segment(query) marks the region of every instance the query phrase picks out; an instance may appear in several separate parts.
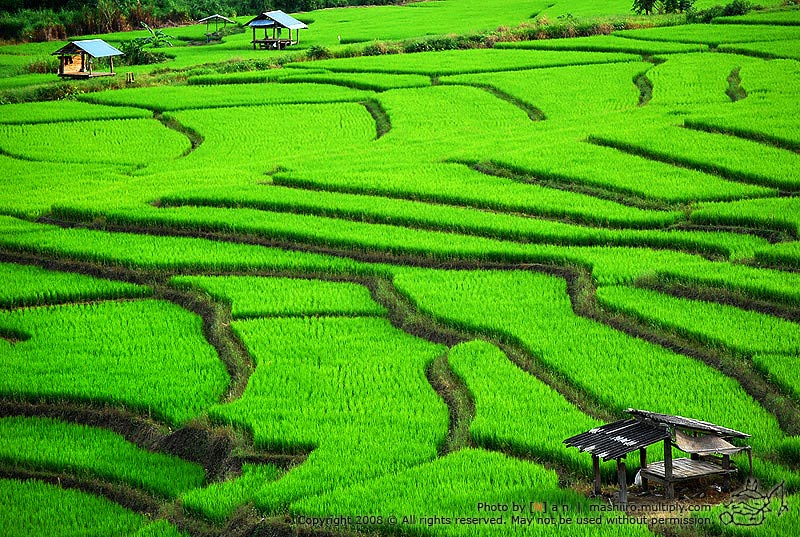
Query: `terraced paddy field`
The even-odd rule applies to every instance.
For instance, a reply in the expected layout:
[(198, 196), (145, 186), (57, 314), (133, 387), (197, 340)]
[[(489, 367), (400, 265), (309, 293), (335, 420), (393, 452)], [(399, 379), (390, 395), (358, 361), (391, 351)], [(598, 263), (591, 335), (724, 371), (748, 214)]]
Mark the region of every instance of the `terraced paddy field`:
[[(0, 535), (214, 536), (219, 535), (724, 535), (793, 536), (800, 514), (800, 153), (800, 10), (782, 9), (716, 19), (712, 25), (675, 25), (681, 17), (628, 18), (629, 2), (443, 0), (398, 6), (324, 10), (298, 15), (309, 23), (308, 40), (292, 52), (252, 51), (248, 34), (233, 34), (214, 46), (175, 46), (167, 64), (132, 67), (137, 83), (57, 83), (54, 75), (21, 74), (21, 67), (56, 48), (53, 43), (0, 46), (0, 156)], [(656, 513), (631, 517), (617, 504), (617, 470), (611, 462), (601, 466), (601, 495), (594, 495), (592, 458), (562, 444), (569, 437), (622, 417), (630, 407), (705, 420), (749, 433), (758, 495), (755, 524), (730, 523), (736, 499), (716, 481), (678, 487), (677, 500), (631, 486), (631, 504)], [(518, 40), (525, 28), (588, 23), (609, 25), (598, 36)], [(482, 32), (493, 37), (467, 49), (379, 54), (425, 46)], [(750, 462), (740, 454), (733, 489), (742, 486)], [(643, 462), (631, 455), (626, 463), (629, 484)], [(649, 450), (648, 463), (663, 459), (662, 449)], [(201, 27), (175, 29), (190, 39)], [(48, 100), (60, 86), (67, 99)], [(115, 44), (130, 35), (104, 36)]]

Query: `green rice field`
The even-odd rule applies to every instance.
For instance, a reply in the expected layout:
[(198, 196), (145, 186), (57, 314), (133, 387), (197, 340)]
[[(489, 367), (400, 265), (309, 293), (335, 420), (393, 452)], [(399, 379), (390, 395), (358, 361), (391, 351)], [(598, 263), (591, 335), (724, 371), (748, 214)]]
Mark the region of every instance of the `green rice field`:
[[(790, 537), (800, 521), (800, 36), (800, 11), (794, 3), (768, 0), (755, 10), (693, 22), (716, 2), (698, 0), (690, 14), (634, 14), (628, 0), (425, 0), (294, 13), (305, 25), (300, 42), (281, 49), (258, 49), (246, 26), (206, 44), (204, 23), (168, 28), (175, 41), (161, 64), (131, 65), (118, 58), (115, 76), (60, 80), (49, 55), (67, 41), (0, 44), (0, 536), (465, 536), (571, 536)], [(565, 439), (627, 417), (629, 408), (680, 416), (745, 432), (729, 442), (753, 450), (731, 456), (732, 476), (678, 481), (674, 498), (660, 482), (636, 480), (643, 467), (664, 464), (663, 441), (695, 467), (676, 432), (594, 467), (592, 455), (564, 445)], [(92, 36), (116, 46), (149, 33), (138, 30)], [(717, 446), (696, 459), (722, 471), (724, 450)], [(619, 497), (620, 474), (627, 480), (627, 501)], [(236, 24), (245, 25), (254, 14), (236, 13)], [(616, 442), (638, 446), (621, 432)]]

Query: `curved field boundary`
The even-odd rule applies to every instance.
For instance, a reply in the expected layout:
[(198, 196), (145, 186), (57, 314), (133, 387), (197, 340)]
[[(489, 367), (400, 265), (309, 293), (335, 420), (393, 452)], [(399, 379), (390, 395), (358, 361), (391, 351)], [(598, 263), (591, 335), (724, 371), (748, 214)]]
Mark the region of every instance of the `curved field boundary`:
[[(259, 363), (241, 399), (215, 408), (211, 411), (212, 418), (236, 424), (252, 431), (256, 444), (272, 450), (290, 452), (296, 449), (313, 449), (305, 463), (293, 469), (277, 482), (266, 484), (255, 496), (256, 504), (267, 511), (280, 510), (296, 499), (336, 488), (355, 480), (378, 476), (429, 460), (435, 456), (447, 433), (447, 409), (423, 374), (444, 348), (399, 331), (386, 319), (311, 317), (307, 318), (266, 318), (235, 322), (233, 326)], [(364, 385), (372, 385), (372, 390), (362, 390)], [(291, 420), (274, 418), (291, 415)]]
[(265, 317), (341, 316), (381, 317), (387, 315), (387, 310), (373, 300), (367, 288), (351, 282), (304, 278), (262, 277), (252, 276), (176, 276), (169, 281), (174, 285), (206, 292), (217, 300), (230, 303), (232, 318), (238, 320)]
[(519, 108), (527, 114), (531, 121), (542, 121), (547, 119), (544, 113), (539, 109), (534, 106), (523, 101), (510, 94), (505, 92), (498, 88), (488, 84), (468, 83), (456, 83), (452, 85), (461, 85), (473, 87), (484, 90), (490, 94)]
[(708, 49), (707, 45), (701, 44), (677, 43), (665, 41), (645, 41), (629, 39), (614, 35), (600, 35), (594, 36), (554, 39), (548, 39), (513, 42), (497, 42), (494, 47), (500, 49), (556, 50), (596, 52), (620, 52), (648, 56), (656, 54), (663, 54), (697, 52), (703, 52)]
[[(592, 475), (590, 459), (576, 452), (564, 449), (562, 439), (569, 437), (600, 425), (599, 421), (591, 418), (569, 402), (559, 393), (536, 377), (515, 366), (500, 349), (484, 341), (476, 340), (453, 347), (448, 356), (448, 363), (467, 386), (475, 401), (475, 417), (470, 427), (470, 432), (478, 444), (485, 448), (553, 460), (572, 471), (577, 471), (589, 479)], [(547, 423), (529, 418), (537, 415), (556, 415), (561, 416), (557, 423)]]
[(128, 298), (145, 298), (152, 296), (152, 290), (145, 286), (96, 278), (79, 274), (49, 271), (33, 265), (0, 262), (0, 309), (63, 304), (74, 302)]
[(184, 461), (173, 456), (148, 452), (110, 431), (48, 418), (16, 416), (0, 418), (0, 432), (6, 441), (0, 447), (0, 459), (5, 465), (32, 470), (41, 470), (89, 475), (111, 482), (124, 483), (164, 498), (173, 498), (188, 490), (201, 486), (205, 478), (205, 473), (200, 465)]
[(740, 67), (737, 68), (733, 69), (727, 79), (729, 85), (726, 92), (732, 102), (735, 102), (746, 98), (748, 94), (745, 88), (741, 86)]
[[(758, 312), (748, 311), (717, 303), (678, 298), (652, 291), (628, 287), (605, 286), (597, 290), (598, 302), (607, 309), (632, 317), (644, 324), (657, 326), (666, 331), (675, 333), (687, 339), (693, 339), (713, 352), (717, 349), (732, 355), (734, 365), (736, 357), (749, 362), (757, 354), (783, 355), (789, 369), (797, 363), (800, 352), (800, 325)], [(787, 378), (782, 376), (783, 368), (773, 372), (767, 371), (766, 375), (781, 385), (791, 385), (797, 377)], [(793, 420), (800, 424), (799, 415)], [(800, 394), (794, 386), (795, 393)]]
[(782, 267), (786, 270), (796, 271), (800, 271), (800, 243), (795, 241), (785, 243), (769, 245), (756, 251), (754, 257), (755, 261), (760, 265), (769, 267), (778, 268)]
[[(31, 338), (23, 345), (15, 346), (6, 353), (0, 377), (0, 385), (5, 396), (33, 400), (57, 400), (62, 398), (129, 406), (177, 425), (183, 424), (214, 404), (224, 392), (229, 381), (224, 365), (203, 337), (201, 319), (169, 302), (159, 300), (146, 299), (120, 302), (100, 302), (82, 305), (60, 305), (0, 312), (0, 325), (30, 334)], [(150, 323), (159, 318), (160, 331), (154, 334)], [(95, 336), (99, 329), (104, 335), (103, 339)]]
[(800, 274), (787, 271), (729, 263), (716, 263), (712, 269), (709, 265), (687, 264), (660, 267), (648, 275), (667, 285), (676, 284), (680, 286), (693, 287), (704, 289), (717, 289), (721, 292), (732, 292), (751, 299), (772, 302), (790, 307), (797, 307), (800, 303)]
[(439, 52), (426, 52), (379, 56), (371, 56), (317, 61), (308, 63), (295, 63), (287, 64), (287, 68), (301, 69), (310, 68), (323, 68), (333, 72), (366, 73), (370, 72), (392, 74), (412, 74), (434, 76), (440, 76), (473, 73), (483, 73), (590, 64), (600, 64), (635, 61), (641, 59), (635, 55), (620, 53), (558, 51), (504, 51), (489, 49), (473, 49), (469, 50), (451, 50)]
[(60, 100), (62, 101), (22, 103), (18, 104), (8, 104), (0, 106), (0, 124), (36, 124), (118, 119), (145, 119), (150, 117), (149, 111), (140, 108), (130, 107), (115, 107), (92, 104), (76, 101)]
[[(790, 171), (791, 165), (787, 166), (786, 155), (778, 154), (782, 150), (732, 136), (721, 134), (712, 134), (694, 130), (673, 127), (666, 137), (663, 133), (633, 136), (633, 134), (620, 137), (602, 136), (589, 136), (588, 143), (612, 148), (635, 155), (677, 166), (698, 169), (731, 181), (778, 188), (790, 192), (800, 192), (800, 180)], [(716, 154), (713, 160), (699, 153), (700, 135), (716, 137), (708, 140), (718, 147), (726, 146), (725, 152)], [(794, 156), (800, 163), (800, 156)]]
[[(773, 196), (778, 193), (778, 189), (755, 185), (744, 187), (723, 177), (717, 177), (665, 159), (654, 159), (648, 154), (631, 150), (626, 150), (595, 136), (588, 136), (587, 143), (604, 148), (601, 152), (595, 151), (596, 161), (604, 157), (616, 166), (607, 163), (602, 167), (595, 166), (592, 171), (591, 161), (584, 158), (580, 165), (576, 164), (569, 174), (561, 172), (539, 159), (531, 162), (514, 163), (505, 161), (478, 162), (458, 161), (474, 170), (487, 175), (584, 195), (638, 209), (666, 213), (678, 210), (685, 210), (686, 204), (701, 198), (711, 198), (707, 201), (720, 201)], [(679, 179), (683, 189), (660, 180), (656, 186), (641, 183), (637, 174), (631, 172), (649, 164), (659, 162), (660, 171), (666, 176), (671, 173)], [(633, 225), (622, 226), (604, 222), (602, 227), (642, 227)], [(619, 176), (610, 178), (597, 173), (601, 171)], [(624, 171), (619, 168), (626, 165), (630, 168)], [(632, 161), (627, 159), (631, 156), (638, 157)], [(592, 172), (601, 176), (593, 176)]]
[(24, 342), (30, 339), (30, 334), (24, 332), (6, 328), (0, 328), (0, 340), (3, 340), (7, 343), (13, 345), (19, 343)]
[(800, 39), (800, 28), (795, 27), (760, 25), (724, 25), (690, 24), (682, 26), (616, 31), (613, 35), (631, 39), (637, 39), (649, 41), (661, 41), (706, 44), (713, 47), (723, 44), (765, 41), (796, 40)]
[[(0, 125), (0, 153), (24, 160), (65, 164), (106, 164), (111, 166), (126, 165), (143, 167), (158, 161), (170, 161), (178, 158), (192, 146), (185, 135), (171, 131), (160, 122), (150, 119), (139, 119), (87, 120), (57, 123), (43, 123), (31, 125)], [(93, 142), (97, 144), (93, 151), (86, 151), (84, 138), (91, 134)], [(151, 143), (154, 139), (159, 140), (157, 144)]]
[[(283, 77), (290, 76), (294, 73), (287, 70), (281, 69), (267, 69), (269, 70), (247, 71), (243, 72), (189, 76), (186, 83), (191, 86), (209, 86), (213, 85), (267, 83), (274, 82)], [(310, 69), (309, 74), (323, 73), (327, 71), (320, 69), (316, 70)]]
[(341, 72), (335, 73), (326, 72), (314, 73), (306, 73), (295, 74), (279, 79), (278, 82), (286, 84), (301, 83), (327, 84), (346, 87), (359, 90), (381, 92), (396, 89), (419, 87), (425, 87), (431, 85), (429, 76), (406, 74), (354, 73)]
[(317, 104), (341, 102), (358, 102), (372, 97), (374, 92), (363, 91), (324, 84), (298, 83), (291, 86), (291, 91), (286, 93), (287, 86), (276, 84), (254, 85), (241, 85), (233, 92), (229, 86), (161, 86), (125, 89), (84, 94), (79, 97), (82, 101), (113, 106), (132, 106), (148, 109), (155, 112), (174, 112), (185, 110), (271, 105), (304, 104)]
[(153, 118), (161, 122), (166, 127), (185, 136), (190, 141), (191, 147), (184, 151), (180, 158), (186, 157), (198, 148), (204, 141), (203, 135), (195, 130), (183, 125), (173, 116), (166, 117), (158, 112), (153, 112)]
[(390, 117), (379, 101), (374, 99), (370, 99), (362, 102), (363, 105), (374, 119), (376, 128), (376, 135), (375, 140), (379, 139), (390, 131), (392, 126)]
[[(105, 213), (107, 219), (121, 223), (181, 224), (181, 214), (198, 229), (223, 231), (217, 218), (210, 218), (204, 226), (190, 215), (221, 215), (223, 209), (228, 211), (227, 227), (253, 234), (278, 238), (282, 232), (268, 221), (277, 213), (297, 215), (301, 219), (323, 223), (341, 220), (344, 232), (345, 222), (357, 224), (349, 229), (369, 229), (369, 225), (400, 227), (421, 231), (440, 232), (522, 243), (586, 246), (590, 245), (641, 246), (729, 258), (751, 257), (756, 249), (767, 245), (766, 241), (758, 237), (720, 231), (610, 229), (599, 227), (586, 227), (543, 219), (449, 206), (383, 198), (381, 205), (373, 198), (360, 199), (357, 195), (323, 193), (313, 191), (303, 194), (303, 199), (297, 199), (293, 190), (272, 186), (267, 188), (282, 190), (268, 197), (258, 194), (226, 197), (212, 194), (185, 200), (175, 199), (161, 200), (160, 209), (173, 208), (170, 212), (158, 213), (151, 211), (126, 214)], [(85, 221), (89, 219), (84, 216), (71, 215)], [(247, 216), (244, 221), (238, 215)]]
[(718, 49), (721, 51), (767, 59), (792, 59), (796, 60), (800, 59), (800, 53), (798, 49), (796, 40), (789, 40), (785, 41), (777, 41), (755, 42), (728, 44), (721, 44)]
[(761, 12), (752, 12), (744, 15), (720, 17), (712, 19), (713, 24), (761, 24), (781, 26), (785, 25), (790, 26), (800, 26), (800, 11), (795, 10)]
[[(11, 479), (24, 482), (29, 481), (36, 481), (50, 485), (66, 491), (75, 490), (93, 496), (97, 496), (129, 511), (154, 517), (158, 515), (162, 505), (160, 500), (146, 493), (121, 484), (111, 484), (96, 480), (84, 478), (63, 473), (56, 473), (44, 471), (17, 470), (6, 468), (0, 465), (0, 479)], [(29, 508), (40, 508), (44, 506), (29, 506)], [(86, 516), (91, 516), (87, 511)]]
[[(581, 225), (614, 228), (660, 229), (679, 223), (684, 217), (679, 207), (665, 206), (663, 202), (654, 202), (570, 182), (549, 182), (494, 163), (462, 160), (442, 163), (422, 176), (404, 179), (403, 175), (393, 176), (391, 182), (356, 175), (352, 178), (279, 172), (271, 177), (275, 185), (302, 190), (332, 192), (429, 203), (449, 206), (478, 209), (532, 216), (553, 220), (568, 219)], [(461, 188), (454, 181), (462, 177), (470, 182)]]
[[(334, 273), (346, 272), (364, 275), (388, 273), (383, 263), (412, 264), (437, 262), (463, 266), (475, 266), (480, 263), (501, 261), (495, 251), (488, 257), (483, 250), (477, 259), (454, 250), (454, 245), (436, 243), (438, 252), (448, 252), (446, 260), (433, 258), (428, 254), (410, 255), (385, 250), (375, 252), (362, 249), (345, 253), (329, 246), (305, 246), (251, 236), (244, 238), (229, 232), (200, 233), (195, 230), (144, 226), (120, 228), (109, 223), (107, 232), (36, 225), (26, 234), (11, 238), (0, 237), (0, 241), (6, 248), (20, 252), (38, 252), (38, 255), (67, 257), (149, 270), (214, 271), (283, 269), (288, 271), (319, 270)], [(699, 266), (702, 274), (715, 272), (714, 267), (721, 264), (707, 262), (701, 257), (677, 252), (623, 247), (568, 247), (541, 245), (515, 245), (509, 242), (509, 247), (524, 248), (528, 255), (512, 258), (519, 262), (581, 266), (591, 270), (594, 277), (603, 284), (631, 282), (643, 274), (670, 267)], [(62, 239), (43, 248), (41, 240)], [(127, 247), (120, 247), (114, 240), (125, 239)], [(135, 249), (140, 255), (131, 258), (130, 248)], [(149, 257), (140, 256), (149, 251)]]
[[(542, 112), (549, 119), (553, 120), (552, 128), (581, 125), (588, 126), (598, 123), (603, 124), (616, 118), (616, 114), (633, 110), (637, 99), (636, 93), (630, 85), (631, 78), (650, 69), (653, 65), (640, 61), (609, 64), (597, 64), (507, 72), (500, 73), (457, 75), (442, 78), (440, 82), (444, 84), (466, 84), (481, 87), (489, 86), (511, 96), (515, 99)], [(545, 125), (540, 125), (530, 133), (535, 134), (548, 132)], [(562, 135), (565, 143), (572, 142), (574, 138), (566, 130)]]
[(734, 119), (724, 117), (716, 118), (688, 118), (684, 120), (684, 127), (691, 129), (716, 134), (721, 134), (748, 140), (795, 152), (800, 154), (800, 138), (789, 136), (785, 134), (769, 133), (759, 129), (760, 125), (757, 118), (750, 116), (740, 122)]
[[(359, 251), (368, 252), (376, 256), (408, 256), (443, 260), (452, 259), (509, 262), (540, 262), (561, 252), (566, 255), (574, 254), (578, 260), (582, 248), (590, 257), (593, 250), (601, 251), (608, 246), (550, 244), (545, 230), (543, 242), (518, 242), (514, 240), (486, 238), (479, 235), (469, 235), (460, 230), (456, 232), (420, 229), (387, 224), (373, 224), (328, 217), (249, 209), (185, 208), (175, 209), (152, 209), (103, 213), (109, 225), (133, 228), (145, 233), (157, 233), (161, 230), (169, 230), (170, 234), (195, 236), (199, 234), (225, 240), (237, 240), (229, 234), (247, 235), (245, 242), (253, 244), (272, 244), (291, 245), (294, 241), (307, 246), (345, 250), (352, 254)], [(698, 250), (710, 257), (722, 255), (726, 258), (750, 257), (755, 250), (767, 244), (764, 239), (738, 234), (729, 234), (723, 238), (720, 233), (693, 236), (693, 232), (676, 231), (674, 237), (667, 233), (662, 235), (631, 231), (631, 235), (620, 234), (616, 237), (627, 241), (639, 236), (654, 241), (660, 241), (665, 256), (673, 255), (678, 259), (682, 254), (675, 247)], [(90, 213), (71, 215), (78, 221), (92, 219)], [(614, 235), (605, 235), (613, 241)]]
[(648, 104), (652, 98), (653, 90), (653, 82), (648, 78), (646, 72), (636, 76), (633, 80), (634, 84), (640, 92), (638, 106), (644, 106)]

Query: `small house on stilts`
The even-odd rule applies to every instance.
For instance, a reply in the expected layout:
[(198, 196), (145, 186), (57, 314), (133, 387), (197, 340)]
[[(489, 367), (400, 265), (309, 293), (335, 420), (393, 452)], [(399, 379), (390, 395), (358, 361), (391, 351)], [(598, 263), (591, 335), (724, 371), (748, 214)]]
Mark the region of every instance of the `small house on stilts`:
[[(285, 13), (279, 10), (259, 14), (246, 24), (253, 29), (253, 38), (252, 43), (255, 50), (258, 46), (262, 49), (281, 49), (299, 43), (299, 31), (302, 29), (308, 29), (307, 25)], [(264, 28), (264, 39), (257, 39), (256, 30)], [(288, 30), (288, 38), (281, 38), (282, 29)], [(292, 30), (296, 31), (294, 37), (292, 35)], [(271, 38), (267, 33), (271, 30)]]
[[(674, 499), (676, 483), (714, 476), (722, 476), (728, 489), (730, 476), (738, 470), (729, 458), (733, 455), (747, 451), (752, 475), (752, 456), (750, 446), (737, 447), (726, 440), (750, 438), (748, 434), (700, 420), (633, 409), (628, 409), (631, 418), (604, 425), (564, 440), (565, 445), (592, 454), (594, 477), (594, 493), (600, 494), (601, 481), (600, 461), (616, 460), (619, 485), (619, 503), (627, 504), (627, 478), (625, 460), (628, 453), (639, 450), (642, 487), (646, 491), (650, 480), (663, 483), (667, 499)], [(647, 465), (647, 447), (663, 441), (664, 460)], [(672, 445), (689, 454), (690, 458), (673, 458)]]
[[(120, 51), (99, 38), (89, 40), (73, 41), (51, 54), (59, 57), (59, 64), (58, 75), (63, 78), (88, 78), (106, 76), (115, 76), (113, 61), (113, 57), (124, 54)], [(109, 72), (94, 71), (94, 58), (109, 58)]]

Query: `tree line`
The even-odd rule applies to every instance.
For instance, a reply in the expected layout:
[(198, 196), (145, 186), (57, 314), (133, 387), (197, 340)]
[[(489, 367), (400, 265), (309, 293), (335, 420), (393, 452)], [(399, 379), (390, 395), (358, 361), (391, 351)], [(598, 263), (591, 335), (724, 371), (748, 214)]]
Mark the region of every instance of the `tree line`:
[(288, 12), (307, 11), (329, 7), (343, 7), (351, 5), (374, 5), (399, 3), (399, 0), (66, 0), (0, 0), (0, 39), (19, 41), (63, 40), (70, 36), (105, 33), (141, 28), (141, 23), (156, 27), (184, 23), (217, 13), (227, 16), (252, 15), (265, 11), (279, 9)]

